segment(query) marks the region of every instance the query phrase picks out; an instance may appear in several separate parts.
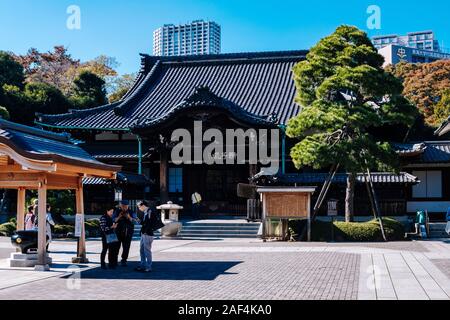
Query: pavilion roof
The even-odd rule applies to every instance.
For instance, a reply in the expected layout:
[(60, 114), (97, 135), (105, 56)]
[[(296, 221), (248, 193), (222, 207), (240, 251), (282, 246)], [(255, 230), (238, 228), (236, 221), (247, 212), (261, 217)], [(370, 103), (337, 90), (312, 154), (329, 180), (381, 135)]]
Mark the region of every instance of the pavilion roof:
[[(295, 90), (292, 69), (295, 64), (305, 59), (307, 51), (285, 51), (283, 52), (266, 52), (177, 57), (161, 57), (142, 55), (141, 69), (132, 88), (119, 102), (85, 110), (73, 110), (67, 114), (55, 115), (38, 114), (37, 123), (50, 127), (63, 129), (110, 130), (129, 130), (137, 124), (151, 125), (163, 119), (175, 109), (185, 105), (195, 106), (192, 100), (198, 87), (207, 87), (211, 94), (226, 102), (221, 105), (231, 108), (235, 115), (255, 119), (276, 119), (278, 123), (284, 124), (292, 117), (298, 114), (300, 107), (294, 102)], [(235, 113), (238, 108), (243, 110), (240, 114)]]
[(117, 171), (121, 170), (119, 166), (113, 166), (105, 164), (97, 160), (77, 145), (75, 145), (69, 134), (59, 134), (19, 124), (0, 119), (0, 144), (4, 144), (13, 150), (21, 156), (31, 160), (55, 162), (78, 166), (80, 166), (103, 170)]

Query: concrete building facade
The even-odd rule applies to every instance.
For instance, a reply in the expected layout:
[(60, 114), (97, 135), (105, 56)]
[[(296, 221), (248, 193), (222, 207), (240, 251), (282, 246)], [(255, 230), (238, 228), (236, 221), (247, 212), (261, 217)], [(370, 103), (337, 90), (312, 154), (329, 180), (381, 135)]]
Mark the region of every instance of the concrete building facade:
[(158, 56), (179, 56), (194, 55), (215, 54), (219, 54), (221, 50), (221, 29), (220, 25), (213, 21), (196, 20), (190, 23), (181, 25), (167, 24), (157, 29), (153, 33), (153, 55)]

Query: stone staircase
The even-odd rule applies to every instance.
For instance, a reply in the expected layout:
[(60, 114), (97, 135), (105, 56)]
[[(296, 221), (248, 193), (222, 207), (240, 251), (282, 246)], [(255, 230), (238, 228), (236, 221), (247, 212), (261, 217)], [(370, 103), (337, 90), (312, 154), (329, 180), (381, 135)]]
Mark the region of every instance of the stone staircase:
[(231, 220), (226, 222), (222, 221), (216, 221), (212, 220), (208, 221), (204, 220), (205, 221), (198, 221), (184, 222), (181, 231), (178, 236), (182, 238), (253, 238), (257, 238), (261, 223), (248, 223), (242, 220), (236, 221)]
[[(133, 241), (134, 240), (140, 240), (140, 235), (141, 225), (137, 224), (134, 227)], [(154, 236), (157, 238), (161, 237), (161, 234), (159, 230), (155, 232), (154, 231)]]
[(435, 238), (433, 239), (440, 238), (450, 238), (450, 236), (445, 232), (446, 224), (447, 223), (431, 223), (429, 224), (430, 230), (430, 238)]

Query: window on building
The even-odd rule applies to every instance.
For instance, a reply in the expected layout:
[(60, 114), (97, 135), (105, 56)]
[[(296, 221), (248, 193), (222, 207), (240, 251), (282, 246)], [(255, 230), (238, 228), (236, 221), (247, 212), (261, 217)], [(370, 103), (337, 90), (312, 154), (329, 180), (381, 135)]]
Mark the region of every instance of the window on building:
[(420, 181), (420, 183), (414, 186), (412, 191), (413, 195), (413, 198), (442, 198), (442, 171), (413, 171), (413, 175), (417, 177)]
[(178, 193), (183, 192), (183, 185), (182, 181), (183, 175), (182, 168), (169, 168), (169, 192), (172, 193)]

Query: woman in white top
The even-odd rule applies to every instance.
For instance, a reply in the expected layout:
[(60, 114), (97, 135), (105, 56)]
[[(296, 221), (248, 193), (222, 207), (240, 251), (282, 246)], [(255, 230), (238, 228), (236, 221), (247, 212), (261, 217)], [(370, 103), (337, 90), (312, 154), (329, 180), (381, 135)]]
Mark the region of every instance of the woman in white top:
[(50, 210), (51, 212), (51, 206), (49, 205), (47, 205), (46, 222), (46, 232), (49, 239), (48, 238), (48, 242), (49, 244), (52, 240), (52, 231), (51, 227), (56, 225), (53, 219)]

